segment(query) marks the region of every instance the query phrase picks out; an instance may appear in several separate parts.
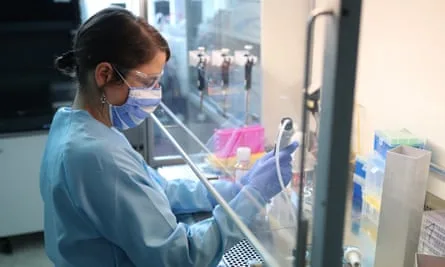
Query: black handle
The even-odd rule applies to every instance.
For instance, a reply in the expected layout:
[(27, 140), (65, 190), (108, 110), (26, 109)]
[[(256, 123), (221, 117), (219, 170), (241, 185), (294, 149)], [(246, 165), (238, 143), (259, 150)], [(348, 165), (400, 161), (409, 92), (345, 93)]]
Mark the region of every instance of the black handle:
[(203, 66), (198, 66), (198, 73), (197, 71), (198, 76), (197, 83), (197, 87), (199, 91), (204, 91), (207, 87), (207, 83), (205, 67)]
[(230, 60), (224, 59), (224, 60), (221, 66), (221, 70), (222, 84), (224, 88), (227, 88), (229, 85), (229, 72), (231, 63)]
[(250, 90), (252, 86), (252, 71), (254, 63), (253, 59), (251, 59), (247, 58), (247, 61), (245, 65), (245, 90)]

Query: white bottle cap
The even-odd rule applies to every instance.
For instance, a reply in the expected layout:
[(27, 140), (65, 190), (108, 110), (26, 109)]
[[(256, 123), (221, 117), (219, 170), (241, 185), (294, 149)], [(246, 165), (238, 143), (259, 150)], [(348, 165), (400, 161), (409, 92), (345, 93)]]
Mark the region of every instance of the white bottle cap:
[(240, 161), (250, 161), (251, 153), (251, 149), (248, 147), (239, 147), (237, 150), (237, 160)]

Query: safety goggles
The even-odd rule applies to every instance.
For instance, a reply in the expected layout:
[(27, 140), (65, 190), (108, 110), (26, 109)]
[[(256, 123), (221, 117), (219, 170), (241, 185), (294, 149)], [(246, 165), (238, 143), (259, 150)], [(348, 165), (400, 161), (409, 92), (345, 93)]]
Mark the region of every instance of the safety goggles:
[[(128, 76), (134, 77), (135, 81), (143, 87), (148, 88), (153, 88), (159, 86), (159, 83), (163, 75), (163, 70), (161, 73), (155, 74), (148, 74), (135, 70), (128, 70), (127, 75)], [(122, 80), (126, 82), (125, 78), (122, 74), (121, 69), (119, 69), (115, 67), (113, 67), (116, 71)]]

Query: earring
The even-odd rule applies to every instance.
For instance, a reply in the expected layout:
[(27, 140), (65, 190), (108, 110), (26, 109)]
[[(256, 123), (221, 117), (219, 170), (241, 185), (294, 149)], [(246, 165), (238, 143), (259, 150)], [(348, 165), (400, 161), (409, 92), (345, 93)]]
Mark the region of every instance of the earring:
[(101, 98), (100, 99), (102, 104), (105, 104), (107, 101), (107, 99), (105, 95), (103, 94)]

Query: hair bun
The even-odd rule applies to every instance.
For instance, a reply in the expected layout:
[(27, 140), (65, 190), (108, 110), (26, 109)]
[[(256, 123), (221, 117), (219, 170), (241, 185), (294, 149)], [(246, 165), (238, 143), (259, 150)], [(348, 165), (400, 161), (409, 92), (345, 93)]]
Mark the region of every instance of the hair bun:
[(74, 51), (70, 51), (63, 54), (55, 59), (55, 67), (61, 72), (67, 75), (72, 77), (75, 76), (76, 72), (76, 67), (77, 65), (74, 53)]

